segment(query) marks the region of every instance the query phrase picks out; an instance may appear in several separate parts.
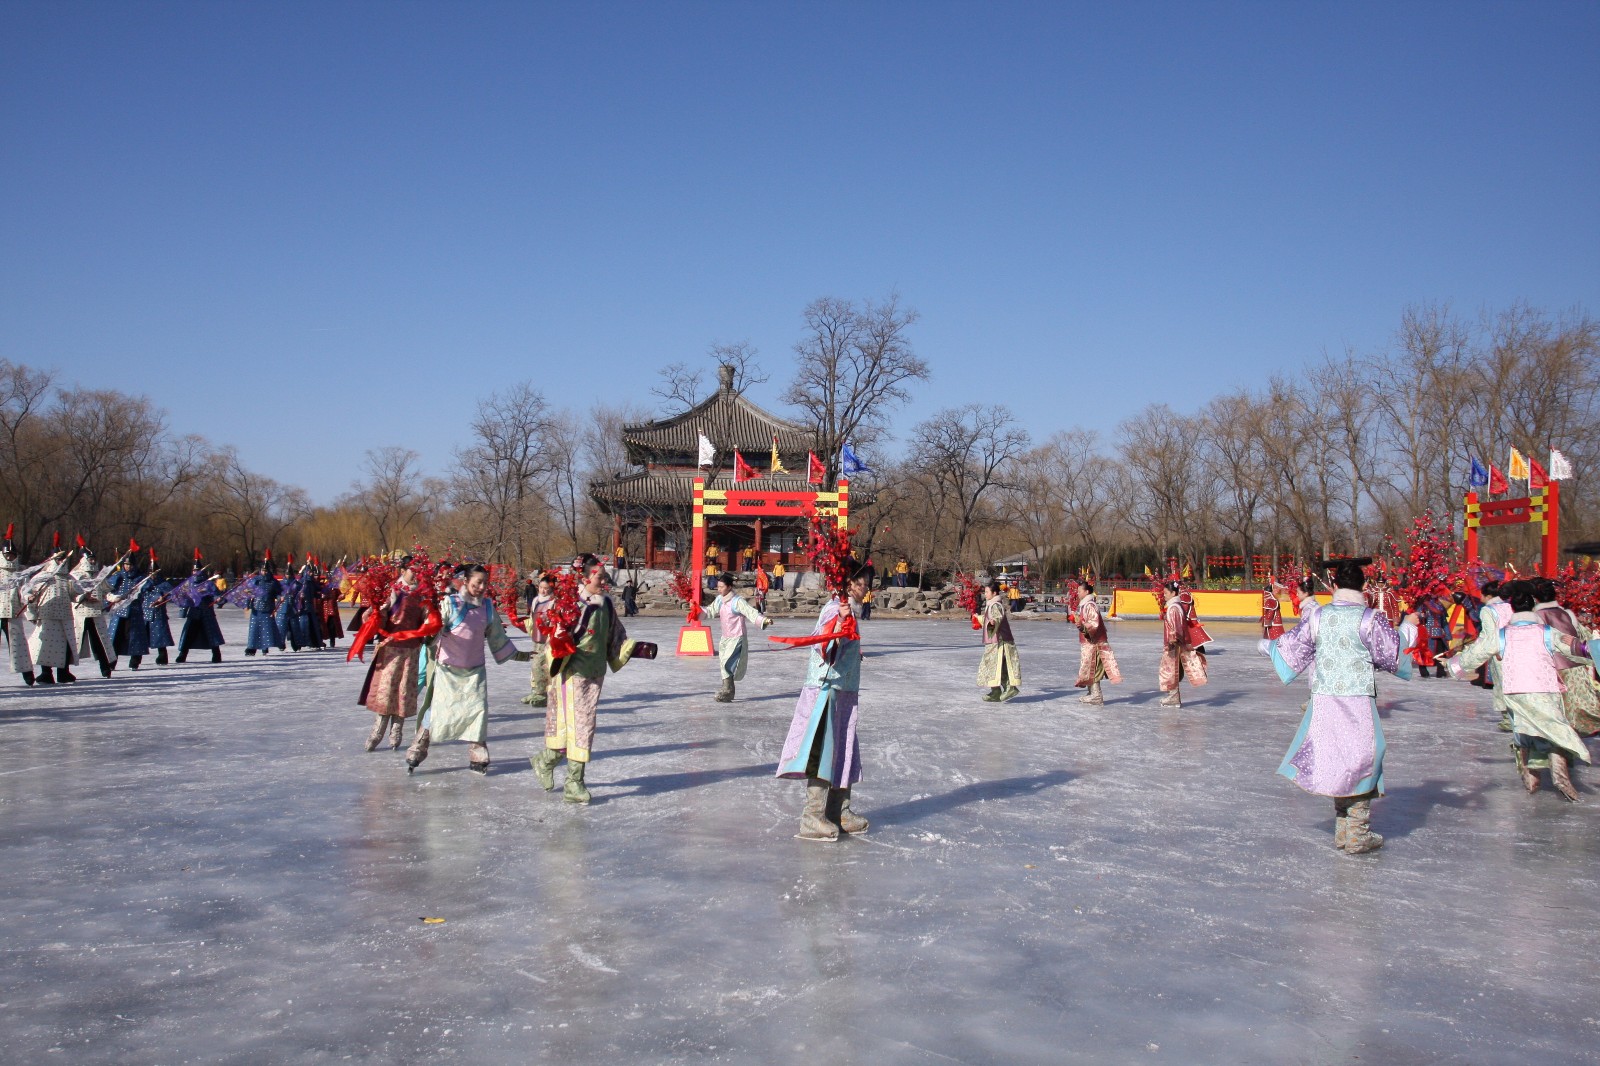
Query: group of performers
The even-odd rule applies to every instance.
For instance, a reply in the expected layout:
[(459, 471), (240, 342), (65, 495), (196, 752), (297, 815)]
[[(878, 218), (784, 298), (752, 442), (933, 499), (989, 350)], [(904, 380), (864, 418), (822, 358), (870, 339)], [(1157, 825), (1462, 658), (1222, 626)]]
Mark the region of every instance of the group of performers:
[[(153, 550), (141, 550), (135, 540), (114, 562), (102, 568), (92, 547), (79, 536), (76, 549), (53, 548), (51, 555), (32, 567), (22, 567), (9, 525), (0, 547), (0, 633), (6, 644), (8, 665), (28, 686), (70, 684), (79, 680), (73, 668), (92, 661), (103, 678), (110, 678), (124, 657), (130, 670), (137, 671), (152, 654), (156, 665), (186, 662), (191, 652), (210, 652), (210, 662), (220, 662), (225, 641), (215, 611), (222, 602), (241, 606), (251, 613), (246, 655), (291, 647), (295, 650), (333, 647), (343, 635), (339, 612), (339, 576), (310, 561), (280, 582), (269, 556), (256, 573), (233, 587), (203, 563), (198, 548), (188, 576), (158, 566)], [(175, 636), (171, 610), (182, 623)]]

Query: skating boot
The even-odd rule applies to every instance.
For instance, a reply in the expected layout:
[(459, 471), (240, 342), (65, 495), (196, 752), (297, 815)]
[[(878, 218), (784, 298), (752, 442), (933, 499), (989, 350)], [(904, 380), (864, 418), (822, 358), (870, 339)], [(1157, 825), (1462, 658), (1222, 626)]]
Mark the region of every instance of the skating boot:
[(163, 647), (158, 652), (156, 662), (158, 666), (162, 666), (169, 665), (169, 659), (167, 649)]
[(63, 666), (57, 670), (57, 682), (60, 684), (66, 684), (75, 683), (77, 679), (68, 667)]
[(1337, 849), (1344, 850), (1348, 841), (1348, 824), (1349, 808), (1354, 799), (1350, 797), (1339, 797), (1334, 799), (1336, 817), (1334, 839), (1334, 845)]
[(103, 678), (108, 679), (112, 676), (112, 672), (114, 668), (114, 663), (110, 661), (101, 661), (99, 664), (99, 670)]
[(734, 698), (735, 688), (734, 681), (730, 678), (724, 678), (720, 688), (715, 697), (715, 702), (725, 703), (732, 702)]
[(51, 667), (40, 667), (37, 676), (36, 683), (40, 685), (48, 685), (52, 686), (56, 684), (56, 680)]
[(370, 753), (375, 750), (383, 738), (387, 730), (390, 718), (386, 715), (374, 715), (376, 720), (365, 743), (365, 751)]
[(257, 649), (251, 648), (246, 648), (244, 654), (248, 657), (254, 657)]
[(129, 660), (129, 669), (133, 671), (137, 671), (142, 663), (143, 656), (131, 656)]
[(21, 674), (25, 685), (30, 687), (35, 684), (35, 675), (32, 671)]
[(481, 775), (486, 775), (490, 765), (489, 752), (486, 744), (474, 742), (469, 745), (469, 761), (468, 770)]
[(996, 686), (989, 689), (982, 699), (987, 702), (1000, 702), (1004, 690), (1000, 686)]
[(1079, 704), (1092, 705), (1102, 705), (1104, 701), (1099, 681), (1091, 683), (1084, 695), (1078, 698)]
[(1158, 706), (1165, 707), (1181, 707), (1181, 695), (1178, 689), (1174, 689), (1159, 701)]
[(531, 766), (542, 788), (546, 791), (551, 791), (555, 788), (554, 770), (562, 758), (562, 753), (545, 747), (538, 755), (530, 759)]
[(1513, 746), (1515, 761), (1516, 766), (1525, 788), (1530, 794), (1535, 793), (1539, 790), (1541, 782), (1538, 773), (1528, 765), (1526, 749)]
[(178, 664), (182, 664), (186, 663), (188, 653), (188, 649), (185, 648), (180, 650), (174, 661)]
[(568, 802), (586, 804), (591, 801), (591, 794), (585, 785), (585, 779), (586, 763), (568, 759), (568, 771), (563, 791), (564, 799)]
[(211, 660), (212, 663), (220, 663), (222, 660), (222, 654), (219, 646), (212, 649)]
[(1570, 775), (1568, 755), (1559, 750), (1552, 750), (1550, 757), (1550, 766), (1552, 783), (1557, 791), (1569, 801), (1576, 802), (1580, 799)]
[(1370, 830), (1370, 813), (1372, 792), (1351, 801), (1349, 808), (1345, 852), (1348, 856), (1377, 850), (1383, 846), (1384, 839), (1381, 835)]
[(407, 753), (406, 760), (409, 776), (427, 757), (431, 737), (429, 730), (424, 728), (418, 730)]
[(848, 834), (857, 834), (866, 832), (870, 825), (869, 820), (851, 811), (851, 794), (849, 789), (830, 789), (827, 813), (829, 820), (836, 823), (841, 831)]
[(391, 724), (389, 733), (390, 747), (392, 751), (401, 749), (403, 740), (403, 730), (406, 718), (396, 715), (391, 717)]
[(1010, 686), (1005, 688), (1000, 697), (999, 702), (1008, 702), (1016, 697), (1020, 694), (1020, 690), (1015, 686)]
[(822, 842), (835, 842), (839, 833), (838, 827), (827, 818), (827, 808), (830, 789), (827, 781), (813, 777), (807, 779), (807, 788), (805, 804), (802, 815), (800, 832), (796, 834), (798, 839)]

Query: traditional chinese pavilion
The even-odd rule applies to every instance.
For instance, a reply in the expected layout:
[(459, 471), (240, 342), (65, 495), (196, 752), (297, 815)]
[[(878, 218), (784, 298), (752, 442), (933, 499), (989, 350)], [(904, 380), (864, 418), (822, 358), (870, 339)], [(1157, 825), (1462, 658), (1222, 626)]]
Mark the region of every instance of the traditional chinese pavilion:
[[(734, 369), (719, 367), (719, 388), (713, 396), (687, 411), (665, 419), (623, 426), (623, 439), (629, 458), (639, 469), (610, 479), (591, 482), (590, 496), (613, 520), (613, 545), (648, 568), (699, 569), (691, 558), (697, 479), (704, 481), (703, 498), (736, 497), (741, 491), (777, 494), (815, 495), (820, 487), (807, 481), (808, 457), (816, 448), (812, 431), (764, 411), (734, 390)], [(792, 516), (704, 513), (705, 559), (719, 569), (743, 569), (759, 560), (767, 569), (780, 560), (790, 572), (806, 569), (807, 561), (795, 544), (804, 540), (807, 522), (803, 502), (794, 501)], [(737, 483), (733, 475), (735, 451), (760, 475)], [(698, 466), (701, 433), (712, 442), (716, 457), (709, 467)]]

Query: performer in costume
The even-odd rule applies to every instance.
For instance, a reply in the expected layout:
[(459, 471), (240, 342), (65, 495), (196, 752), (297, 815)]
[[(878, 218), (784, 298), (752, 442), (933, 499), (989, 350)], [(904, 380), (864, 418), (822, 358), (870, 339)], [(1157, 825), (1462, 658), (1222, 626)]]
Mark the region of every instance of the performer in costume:
[(213, 664), (222, 660), (221, 649), (225, 642), (215, 614), (215, 602), (218, 596), (217, 578), (208, 575), (197, 548), (192, 572), (189, 578), (168, 595), (180, 605), (180, 615), (184, 620), (178, 643), (177, 664), (186, 662), (189, 652), (196, 649), (210, 649)]
[(1483, 595), (1483, 605), (1479, 611), (1478, 635), (1463, 653), (1471, 649), (1474, 662), (1481, 663), (1487, 672), (1488, 686), (1493, 692), (1493, 709), (1500, 714), (1499, 728), (1506, 732), (1514, 731), (1511, 712), (1504, 698), (1500, 675), (1500, 662), (1496, 655), (1499, 644), (1499, 630), (1509, 622), (1513, 610), (1501, 595), (1502, 583), (1499, 578), (1479, 584)]
[(291, 588), (285, 590), (285, 599), (288, 605), (288, 622), (290, 629), (290, 641), (297, 651), (306, 648), (319, 651), (323, 649), (319, 621), (322, 586), (310, 564), (305, 564), (299, 573)]
[(1596, 637), (1595, 632), (1581, 622), (1573, 612), (1558, 603), (1555, 583), (1547, 578), (1536, 578), (1530, 583), (1537, 600), (1534, 610), (1543, 622), (1567, 638), (1574, 648), (1583, 654), (1576, 656), (1554, 655), (1562, 686), (1563, 707), (1568, 723), (1579, 736), (1588, 737), (1600, 732), (1600, 687), (1597, 683), (1594, 662), (1588, 651), (1588, 642)]
[(30, 651), (36, 670), (36, 680), (39, 685), (68, 684), (77, 681), (70, 667), (78, 662), (78, 642), (74, 622), (73, 604), (79, 593), (76, 583), (66, 571), (66, 552), (57, 552), (46, 564), (37, 577), (25, 587), (24, 605), (33, 630), (30, 636)]
[[(424, 641), (443, 625), (438, 610), (419, 588), (412, 557), (406, 556), (399, 561), (399, 572), (379, 619), (376, 632), (380, 640), (357, 703), (371, 710), (376, 718), (364, 749), (370, 753), (378, 747), (387, 732), (391, 750), (397, 750), (402, 746), (405, 721), (417, 714), (419, 698), (419, 664)], [(351, 654), (361, 653), (358, 646)]]
[(991, 578), (983, 587), (984, 603), (981, 610), (973, 615), (974, 628), (982, 629), (984, 645), (984, 654), (977, 673), (977, 685), (989, 689), (983, 698), (986, 702), (1007, 702), (1019, 695), (1020, 660), (1009, 622), (1009, 608), (998, 579)]
[(806, 674), (775, 776), (783, 779), (805, 779), (807, 787), (798, 838), (813, 841), (837, 841), (839, 833), (864, 833), (869, 827), (868, 820), (851, 810), (851, 787), (862, 778), (857, 735), (861, 650), (855, 614), (869, 587), (864, 569), (849, 577), (845, 592), (837, 591), (822, 608), (811, 636), (804, 638), (769, 638), (776, 641), (810, 648)]
[(319, 620), (323, 637), (329, 649), (337, 649), (337, 643), (345, 634), (339, 607), (342, 577), (337, 567), (334, 572), (327, 575), (321, 591)]
[(93, 550), (85, 545), (81, 536), (77, 537), (82, 556), (70, 574), (78, 583), (79, 593), (74, 600), (74, 616), (75, 628), (79, 635), (78, 660), (92, 658), (98, 663), (102, 677), (109, 679), (116, 665), (106, 614), (107, 581), (123, 560), (119, 560), (106, 568), (99, 568)]
[(1081, 584), (1075, 611), (1075, 617), (1080, 639), (1080, 664), (1075, 686), (1087, 689), (1077, 702), (1090, 705), (1102, 705), (1104, 701), (1101, 685), (1102, 680), (1119, 683), (1122, 679), (1118, 665), (1109, 643), (1109, 635), (1095, 595), (1095, 586), (1093, 580), (1085, 579)]
[(1159, 689), (1167, 694), (1158, 704), (1164, 707), (1181, 707), (1180, 682), (1185, 679), (1197, 687), (1207, 683), (1208, 677), (1204, 646), (1211, 639), (1199, 622), (1191, 593), (1178, 579), (1166, 582), (1167, 601), (1163, 609), (1163, 650), (1158, 670)]
[[(618, 671), (634, 657), (653, 658), (655, 645), (630, 640), (611, 599), (603, 593), (604, 566), (594, 555), (585, 555), (578, 560), (577, 573), (582, 577), (578, 618), (569, 628), (562, 626), (550, 635), (547, 653), (551, 661), (544, 749), (531, 760), (536, 777), (547, 792), (554, 789), (554, 770), (564, 756), (568, 763), (563, 793), (565, 801), (585, 804), (592, 798), (585, 782), (586, 767), (591, 757), (599, 700), (607, 670)], [(560, 614), (559, 606), (552, 608), (552, 616)]]
[(1446, 678), (1446, 669), (1439, 659), (1448, 653), (1448, 623), (1443, 603), (1436, 594), (1428, 593), (1419, 598), (1412, 610), (1418, 615), (1419, 622), (1415, 645), (1407, 650), (1419, 668), (1420, 676), (1429, 677), (1429, 668), (1435, 668), (1437, 678)]
[(169, 664), (168, 649), (174, 645), (167, 605), (172, 591), (177, 585), (165, 571), (156, 570), (152, 553), (151, 562), (154, 577), (144, 596), (143, 611), (147, 626), (149, 647), (156, 651), (156, 664), (164, 666)]
[(281, 582), (281, 595), (274, 615), (274, 619), (279, 635), (278, 647), (282, 650), (299, 651), (303, 645), (293, 622), (293, 600), (299, 589), (301, 578), (294, 570), (294, 556), (292, 552), (288, 556), (288, 564)]
[(734, 589), (732, 576), (726, 572), (717, 577), (717, 595), (710, 606), (709, 613), (718, 619), (721, 632), (718, 648), (721, 686), (715, 697), (716, 702), (730, 702), (735, 698), (736, 682), (743, 680), (747, 672), (749, 649), (746, 627), (747, 621), (763, 629), (772, 625), (771, 620), (750, 605)]
[(276, 614), (283, 591), (283, 584), (277, 577), (269, 550), (255, 574), (247, 582), (247, 606), (250, 615), (245, 656), (253, 656), (259, 651), (264, 656), (276, 647), (282, 647), (283, 638), (277, 624)]
[(550, 663), (545, 635), (548, 630), (547, 615), (554, 602), (552, 576), (542, 572), (538, 577), (534, 593), (529, 599), (528, 615), (523, 626), (534, 642), (531, 653), (530, 692), (522, 700), (526, 706), (547, 707), (549, 692), (549, 669)]
[(1397, 632), (1382, 611), (1366, 606), (1362, 560), (1343, 560), (1335, 567), (1333, 599), (1280, 639), (1261, 643), (1285, 685), (1312, 667), (1311, 695), (1298, 730), (1278, 771), (1308, 792), (1333, 798), (1335, 811), (1334, 846), (1352, 855), (1380, 849), (1384, 838), (1370, 829), (1371, 801), (1383, 793), (1384, 739), (1376, 705), (1375, 670), (1381, 670), (1409, 680), (1413, 661), (1400, 653), (1415, 637), (1415, 615), (1408, 615)]
[(36, 679), (24, 622), (22, 583), (39, 568), (24, 572), (13, 540), (14, 524), (8, 524), (4, 539), (0, 544), (0, 633), (7, 643), (8, 665), (12, 672), (20, 674), (25, 685), (32, 686)]
[(143, 573), (143, 559), (131, 552), (123, 558), (121, 566), (109, 579), (108, 616), (111, 637), (110, 648), (114, 657), (128, 656), (130, 670), (138, 670), (144, 658), (150, 652), (149, 629), (145, 613), (145, 605), (153, 575)]
[(485, 643), (497, 662), (527, 661), (529, 653), (514, 649), (488, 592), (489, 578), (487, 569), (475, 563), (467, 568), (461, 592), (448, 594), (438, 606), (442, 626), (436, 641), (437, 656), (430, 662), (426, 681), (425, 716), (406, 757), (409, 774), (426, 759), (432, 741), (467, 740), (469, 744), (469, 770), (486, 775), (490, 763), (487, 735), (488, 700)]
[(1579, 799), (1570, 776), (1571, 760), (1591, 761), (1586, 746), (1567, 720), (1563, 705), (1558, 663), (1582, 658), (1574, 640), (1544, 622), (1534, 610), (1536, 596), (1528, 581), (1512, 581), (1499, 590), (1513, 612), (1507, 622), (1495, 632), (1494, 641), (1479, 640), (1448, 662), (1451, 675), (1458, 678), (1492, 657), (1499, 663), (1497, 687), (1512, 720), (1512, 748), (1517, 769), (1528, 792), (1533, 793), (1540, 787), (1539, 770), (1549, 769), (1554, 788), (1570, 802)]
[(1260, 622), (1262, 629), (1262, 639), (1273, 640), (1283, 635), (1284, 630), (1281, 607), (1278, 592), (1280, 587), (1275, 578), (1269, 575), (1266, 586), (1263, 590)]

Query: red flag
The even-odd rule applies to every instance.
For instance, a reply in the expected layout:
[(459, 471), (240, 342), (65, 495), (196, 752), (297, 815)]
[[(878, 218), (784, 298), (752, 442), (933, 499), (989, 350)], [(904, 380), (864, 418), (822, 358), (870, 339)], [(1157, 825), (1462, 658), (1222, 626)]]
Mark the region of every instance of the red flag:
[(136, 553), (142, 550), (140, 545), (137, 542), (135, 538), (130, 537), (129, 546), (129, 553)]
[(151, 566), (154, 567), (157, 561), (157, 557), (153, 547), (147, 549)]
[(825, 482), (826, 474), (826, 468), (814, 452), (808, 452), (808, 484), (821, 484)]
[(1508, 491), (1508, 483), (1504, 474), (1491, 464), (1488, 490), (1491, 495), (1503, 494)]
[(270, 562), (272, 558), (272, 553), (270, 548), (267, 548), (264, 553), (264, 562)]
[(1549, 482), (1548, 474), (1533, 456), (1529, 454), (1528, 461), (1530, 470), (1529, 479), (1529, 486), (1531, 490), (1548, 486)]
[(193, 551), (193, 560), (197, 563), (201, 561), (202, 557), (201, 550), (196, 546)]
[(737, 483), (756, 478), (760, 476), (742, 457), (736, 449), (734, 455), (735, 464), (734, 469), (734, 481)]

